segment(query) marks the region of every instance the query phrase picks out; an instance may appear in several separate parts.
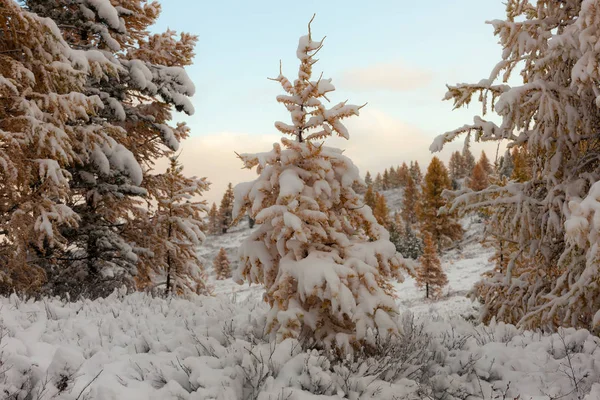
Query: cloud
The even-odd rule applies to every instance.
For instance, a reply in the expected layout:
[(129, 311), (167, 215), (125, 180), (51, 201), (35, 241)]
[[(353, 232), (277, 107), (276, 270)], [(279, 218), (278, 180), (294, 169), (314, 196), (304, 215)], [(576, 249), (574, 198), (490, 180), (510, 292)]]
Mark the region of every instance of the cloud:
[[(346, 120), (346, 125), (350, 133), (350, 140), (339, 138), (328, 138), (325, 145), (343, 149), (345, 154), (350, 157), (360, 170), (362, 177), (368, 169), (371, 173), (383, 172), (385, 168), (399, 165), (403, 162), (418, 161), (424, 172), (433, 155), (427, 150), (436, 135), (406, 123), (390, 115), (375, 109), (362, 109), (360, 117)], [(274, 143), (280, 140), (281, 134), (258, 135), (244, 133), (223, 132), (190, 137), (181, 144), (182, 152), (179, 159), (184, 164), (184, 174), (208, 178), (211, 183), (211, 189), (205, 196), (209, 203), (216, 202), (218, 205), (228, 183), (234, 184), (255, 179), (257, 175), (255, 170), (242, 169), (242, 163), (234, 153), (268, 152)], [(434, 154), (447, 163), (452, 151), (462, 149), (463, 141), (459, 138), (445, 148), (442, 152)], [(471, 147), (476, 158), (483, 148), (492, 161), (495, 156), (496, 148), (494, 144), (477, 145)]]
[(384, 90), (400, 92), (413, 90), (425, 87), (429, 85), (433, 78), (433, 74), (427, 70), (408, 66), (400, 62), (395, 62), (391, 63), (382, 63), (360, 68), (355, 68), (348, 70), (342, 75), (340, 87), (351, 90), (367, 91), (368, 90)]

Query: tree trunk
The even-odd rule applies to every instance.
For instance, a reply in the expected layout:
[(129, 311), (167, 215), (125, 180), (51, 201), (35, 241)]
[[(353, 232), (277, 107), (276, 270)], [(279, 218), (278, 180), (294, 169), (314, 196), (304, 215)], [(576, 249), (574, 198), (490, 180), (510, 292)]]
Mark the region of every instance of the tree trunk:
[(428, 300), (429, 296), (429, 283), (426, 283), (426, 297)]

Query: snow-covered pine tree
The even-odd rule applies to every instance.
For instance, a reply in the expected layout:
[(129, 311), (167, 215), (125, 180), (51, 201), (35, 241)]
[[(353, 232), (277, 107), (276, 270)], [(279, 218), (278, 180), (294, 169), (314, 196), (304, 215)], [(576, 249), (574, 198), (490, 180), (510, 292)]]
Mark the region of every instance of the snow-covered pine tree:
[(373, 181), (371, 175), (369, 171), (367, 171), (364, 180), (365, 184), (368, 188), (371, 184), (372, 186)]
[(449, 283), (446, 275), (442, 268), (440, 260), (438, 257), (435, 243), (430, 233), (426, 232), (424, 236), (424, 248), (423, 253), (419, 259), (419, 266), (416, 272), (416, 285), (421, 288), (425, 286), (426, 294), (426, 298), (439, 296), (443, 287)]
[(225, 249), (221, 247), (218, 253), (213, 262), (213, 269), (217, 280), (222, 280), (227, 279), (231, 277), (231, 273), (230, 262), (227, 256)]
[(399, 187), (399, 183), (396, 169), (393, 166), (389, 168), (389, 176), (390, 188), (392, 189), (397, 188)]
[(409, 170), (410, 175), (417, 185), (421, 185), (423, 177), (418, 161), (414, 161), (414, 164), (411, 160), (411, 164)]
[[(597, 67), (600, 52), (597, 39), (600, 35), (600, 7), (597, 1), (582, 0), (552, 1), (507, 1), (507, 19), (491, 21), (502, 48), (502, 59), (487, 78), (476, 83), (450, 86), (446, 98), (454, 100), (455, 107), (467, 106), (474, 96), (484, 101), (482, 114), (475, 117), (473, 123), (442, 135), (431, 145), (434, 151), (441, 149), (442, 145), (461, 134), (471, 135), (477, 140), (507, 140), (509, 148), (528, 149), (532, 173), (522, 181), (509, 181), (504, 187), (492, 186), (482, 192), (461, 194), (453, 204), (463, 210), (485, 206), (494, 206), (491, 228), (494, 235), (513, 245), (505, 253), (506, 266), (501, 265), (477, 286), (484, 304), (483, 320), (494, 318), (525, 327), (555, 329), (561, 325), (596, 329), (600, 323), (600, 272), (598, 266), (598, 209), (600, 170), (597, 134), (600, 117), (600, 100), (598, 86), (600, 71)], [(499, 125), (491, 121), (484, 114), (490, 109), (502, 119)], [(508, 85), (508, 79), (513, 73), (523, 79), (515, 85)]]
[(220, 233), (225, 234), (231, 226), (233, 222), (233, 216), (234, 195), (232, 183), (229, 183), (225, 192), (222, 198), (219, 209), (219, 217)]
[(51, 285), (71, 292), (88, 280), (95, 294), (109, 291), (113, 285), (132, 281), (139, 255), (145, 250), (138, 247), (145, 240), (144, 233), (131, 229), (132, 219), (144, 213), (140, 199), (150, 189), (143, 180), (152, 168), (155, 160), (178, 148), (179, 140), (189, 135), (185, 124), (170, 125), (172, 107), (189, 114), (193, 113), (193, 107), (188, 97), (194, 94), (194, 86), (182, 67), (191, 64), (196, 37), (184, 34), (178, 39), (173, 31), (149, 35), (148, 28), (157, 20), (160, 10), (158, 3), (141, 0), (124, 0), (117, 2), (90, 0), (23, 0), (25, 7), (41, 16), (54, 20), (72, 49), (85, 49), (89, 57), (82, 57), (80, 52), (73, 50), (71, 59), (76, 66), (84, 65), (85, 60), (90, 59), (83, 91), (85, 95), (95, 96), (102, 104), (101, 113), (87, 122), (86, 129), (81, 128), (74, 147), (79, 162), (69, 170), (71, 193), (69, 203), (80, 217), (79, 227), (62, 231), (69, 244), (69, 251), (61, 257), (64, 265), (52, 273)]
[(219, 215), (217, 206), (215, 202), (213, 202), (213, 203), (208, 214), (208, 219), (209, 233), (215, 235), (221, 233), (221, 228), (219, 220)]
[[(24, 291), (35, 292), (44, 284), (49, 267), (54, 263), (66, 244), (60, 228), (77, 225), (79, 218), (66, 203), (70, 193), (68, 169), (79, 160), (74, 148), (76, 137), (86, 130), (83, 126), (101, 110), (99, 98), (81, 94), (85, 78), (85, 69), (90, 67), (84, 52), (72, 52), (61, 36), (55, 23), (25, 11), (15, 1), (2, 1), (0, 16), (0, 144), (0, 292)], [(79, 69), (74, 66), (71, 59), (76, 56), (80, 59)]]
[(429, 232), (432, 236), (435, 243), (439, 251), (453, 242), (462, 238), (462, 228), (456, 219), (454, 214), (448, 210), (441, 210), (447, 206), (447, 199), (441, 194), (446, 190), (451, 189), (451, 184), (446, 167), (437, 157), (433, 157), (423, 181), (422, 190), (422, 201), (419, 210), (419, 221), (421, 225), (421, 232)]
[(504, 156), (501, 157), (499, 164), (499, 172), (500, 178), (510, 178), (513, 172), (514, 168), (514, 164), (512, 156), (510, 150), (507, 150), (504, 155)]
[(390, 176), (387, 167), (384, 171), (382, 178), (382, 190), (387, 190), (391, 188)]
[(401, 187), (405, 187), (407, 182), (407, 177), (408, 177), (410, 173), (408, 165), (407, 165), (404, 161), (400, 167), (399, 167), (397, 171), (399, 182)]
[(450, 177), (451, 180), (457, 182), (461, 179), (465, 177), (464, 175), (464, 161), (462, 156), (459, 151), (455, 151), (451, 155), (448, 166)]
[(383, 190), (383, 179), (381, 173), (377, 173), (376, 177), (373, 184), (374, 189), (377, 191)]
[(208, 290), (205, 280), (205, 271), (196, 249), (205, 238), (203, 230), (203, 219), (208, 210), (205, 200), (197, 200), (210, 187), (206, 178), (184, 177), (182, 166), (174, 155), (170, 160), (170, 166), (164, 174), (152, 177), (151, 196), (156, 202), (156, 206), (151, 208), (149, 223), (144, 231), (149, 240), (150, 254), (140, 256), (138, 272), (148, 279), (138, 280), (142, 289), (148, 286), (164, 285), (166, 295), (188, 293), (207, 294)]
[(463, 169), (462, 173), (466, 178), (472, 174), (472, 171), (476, 164), (476, 161), (470, 149), (470, 142), (468, 139), (465, 143), (461, 156), (462, 156), (463, 164), (462, 163)]
[(237, 185), (234, 214), (239, 218), (248, 208), (261, 226), (240, 246), (241, 265), (234, 275), (236, 280), (263, 284), (266, 289), (265, 298), (272, 307), (268, 315), (268, 332), (279, 340), (304, 335), (315, 339), (320, 346), (336, 348), (340, 351), (350, 351), (357, 346), (372, 344), (375, 337), (370, 332), (377, 331), (380, 338), (398, 334), (397, 309), (388, 278), (401, 279), (402, 259), (389, 239), (388, 233), (375, 219), (370, 209), (352, 189), (352, 183), (360, 179), (358, 170), (340, 150), (325, 146), (323, 140), (334, 134), (349, 140), (349, 133), (340, 120), (359, 113), (360, 107), (343, 102), (326, 109), (321, 100), (334, 90), (330, 79), (311, 80), (315, 54), (322, 48), (323, 41), (313, 41), (309, 26), (309, 34), (301, 37), (296, 54), (300, 61), (298, 76), (292, 83), (281, 73), (276, 79), (286, 92), (276, 98), (291, 114), (292, 124), (276, 122), (275, 127), (286, 136), (267, 153), (239, 155), (246, 168), (257, 167), (258, 179)]

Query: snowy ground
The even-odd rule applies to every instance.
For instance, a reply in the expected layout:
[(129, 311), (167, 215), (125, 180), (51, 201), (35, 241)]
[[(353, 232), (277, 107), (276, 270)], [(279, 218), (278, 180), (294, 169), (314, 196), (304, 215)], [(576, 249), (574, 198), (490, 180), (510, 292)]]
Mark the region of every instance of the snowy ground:
[[(263, 334), (266, 306), (261, 300), (262, 290), (257, 286), (238, 286), (229, 280), (214, 282), (216, 296), (211, 298), (167, 299), (153, 298), (141, 293), (125, 296), (116, 293), (107, 299), (66, 303), (52, 299), (24, 302), (15, 296), (0, 299), (0, 399), (27, 400), (74, 399), (125, 400), (159, 399), (280, 400), (370, 399), (529, 399), (600, 400), (600, 372), (600, 340), (586, 331), (565, 330), (550, 336), (516, 330), (508, 325), (475, 326), (463, 319), (475, 314), (477, 306), (463, 296), (489, 265), (489, 250), (470, 239), (481, 233), (481, 226), (472, 220), (464, 222), (470, 233), (461, 249), (455, 248), (442, 259), (450, 283), (443, 298), (437, 301), (426, 301), (411, 279), (396, 285), (399, 305), (403, 311), (405, 337), (400, 341), (383, 345), (387, 353), (385, 357), (350, 359), (333, 365), (322, 354), (304, 349), (291, 339), (274, 347)], [(239, 244), (250, 231), (242, 226), (225, 235), (209, 238), (201, 251), (209, 270), (220, 247), (226, 248), (232, 259)]]

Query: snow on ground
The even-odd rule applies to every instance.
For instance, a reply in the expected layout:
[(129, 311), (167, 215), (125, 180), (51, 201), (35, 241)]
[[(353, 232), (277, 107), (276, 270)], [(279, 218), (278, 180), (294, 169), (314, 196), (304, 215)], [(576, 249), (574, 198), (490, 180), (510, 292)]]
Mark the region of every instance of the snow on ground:
[[(237, 285), (230, 280), (214, 281), (215, 297), (161, 299), (140, 293), (128, 295), (116, 293), (105, 299), (68, 303), (53, 299), (23, 301), (16, 296), (0, 299), (0, 399), (23, 400), (121, 400), (197, 400), (204, 399), (235, 400), (418, 399), (517, 399), (600, 400), (600, 374), (600, 340), (586, 331), (569, 329), (553, 335), (518, 331), (511, 325), (476, 326), (464, 319), (475, 314), (477, 306), (464, 296), (482, 272), (489, 268), (490, 250), (473, 241), (482, 231), (481, 224), (473, 219), (463, 221), (469, 232), (464, 243), (444, 256), (442, 262), (450, 282), (441, 300), (428, 301), (410, 278), (396, 286), (405, 334), (399, 341), (380, 344), (380, 356), (371, 358), (366, 354), (336, 362), (328, 360), (327, 355), (304, 347), (291, 339), (275, 347), (264, 334), (267, 306), (260, 299), (263, 291), (259, 286)], [(206, 262), (207, 271), (211, 273), (213, 257), (224, 246), (233, 262), (239, 243), (251, 232), (244, 225), (225, 235), (210, 237), (200, 251)]]

